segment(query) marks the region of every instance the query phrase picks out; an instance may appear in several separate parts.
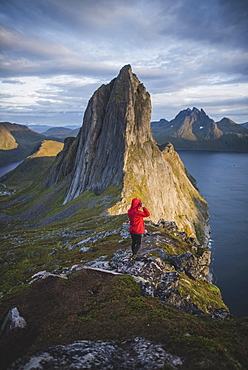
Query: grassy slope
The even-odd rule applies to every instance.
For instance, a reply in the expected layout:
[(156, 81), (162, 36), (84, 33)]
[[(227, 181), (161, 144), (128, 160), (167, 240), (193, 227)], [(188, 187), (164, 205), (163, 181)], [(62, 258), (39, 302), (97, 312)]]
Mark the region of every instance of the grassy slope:
[(1, 126), (0, 124), (0, 150), (10, 150), (16, 148), (18, 145), (14, 137), (9, 131), (6, 126), (2, 124)]
[(38, 150), (40, 146), (42, 141), (48, 139), (47, 137), (41, 134), (35, 132), (31, 130), (24, 126), (11, 124), (10, 123), (6, 124), (1, 123), (0, 128), (0, 166), (3, 165), (23, 160), (28, 156), (34, 153)]
[[(24, 160), (19, 166), (2, 177), (1, 181), (7, 186), (8, 190), (19, 190), (23, 189), (27, 186), (33, 184), (34, 180), (37, 180), (43, 172), (47, 170), (54, 162), (54, 158), (63, 148), (63, 143), (58, 142), (49, 140), (41, 141), (37, 151), (32, 155)], [(27, 192), (27, 190), (24, 191)]]
[[(130, 276), (121, 276), (113, 277), (103, 273), (84, 271), (73, 274), (68, 281), (57, 278), (49, 278), (29, 286), (20, 284), (37, 272), (43, 270), (51, 271), (68, 267), (80, 262), (93, 260), (103, 255), (112, 256), (117, 249), (130, 247), (130, 239), (119, 243), (120, 236), (112, 235), (92, 245), (94, 252), (83, 254), (77, 249), (68, 251), (68, 247), (96, 232), (117, 228), (128, 219), (126, 215), (109, 217), (101, 213), (117, 200), (119, 189), (110, 188), (101, 196), (86, 192), (65, 207), (61, 205), (65, 193), (65, 188), (44, 189), (41, 184), (45, 176), (41, 174), (34, 183), (7, 199), (0, 199), (0, 205), (4, 206), (8, 216), (18, 216), (22, 211), (34, 215), (33, 223), (39, 221), (42, 203), (45, 211), (44, 216), (53, 217), (54, 223), (37, 228), (24, 218), (1, 230), (1, 247), (0, 256), (2, 265), (0, 278), (1, 284), (0, 290), (10, 292), (1, 300), (0, 311), (1, 323), (9, 309), (16, 306), (28, 322), (28, 329), (3, 334), (0, 339), (2, 351), (1, 356), (4, 368), (17, 357), (43, 349), (50, 345), (71, 342), (78, 339), (101, 340), (114, 340), (119, 341), (137, 336), (144, 337), (156, 343), (161, 343), (170, 352), (180, 356), (185, 360), (182, 369), (245, 369), (247, 361), (247, 334), (248, 324), (247, 319), (238, 319), (233, 317), (223, 320), (192, 316), (166, 306), (153, 297), (141, 297), (138, 286)], [(206, 283), (194, 282), (182, 274), (181, 285), (182, 294), (191, 294), (196, 303), (202, 301), (203, 306), (211, 299), (216, 300), (221, 299), (217, 288)], [(181, 242), (166, 234), (166, 239), (170, 239), (170, 243), (163, 243), (159, 246), (169, 254), (184, 253), (190, 246)], [(68, 211), (68, 215), (56, 222), (58, 212)]]
[(119, 342), (129, 338), (142, 337), (163, 345), (166, 350), (183, 358), (184, 364), (180, 369), (245, 369), (247, 364), (247, 336), (248, 320), (232, 318), (224, 320), (193, 316), (166, 306), (153, 297), (142, 297), (139, 288), (131, 276), (113, 276), (99, 272), (83, 270), (73, 275), (67, 280), (52, 277), (34, 283), (24, 292), (2, 303), (1, 308), (1, 314), (16, 305), (29, 324), (27, 329), (8, 333), (1, 337), (1, 358), (3, 362), (3, 368), (17, 358), (25, 354), (31, 354), (55, 344), (63, 344), (70, 343), (76, 340), (113, 340)]

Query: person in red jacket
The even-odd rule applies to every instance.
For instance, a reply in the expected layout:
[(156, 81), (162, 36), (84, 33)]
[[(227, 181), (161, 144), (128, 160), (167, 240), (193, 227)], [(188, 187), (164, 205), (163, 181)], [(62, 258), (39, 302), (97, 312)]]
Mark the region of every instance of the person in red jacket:
[(133, 255), (132, 256), (130, 260), (132, 262), (134, 261), (140, 248), (141, 244), (141, 240), (144, 233), (145, 233), (144, 218), (150, 216), (150, 214), (147, 208), (143, 207), (142, 203), (139, 199), (135, 198), (132, 201), (131, 207), (128, 211), (128, 215), (130, 223), (130, 228), (129, 230), (131, 235), (132, 241), (132, 247), (131, 245)]

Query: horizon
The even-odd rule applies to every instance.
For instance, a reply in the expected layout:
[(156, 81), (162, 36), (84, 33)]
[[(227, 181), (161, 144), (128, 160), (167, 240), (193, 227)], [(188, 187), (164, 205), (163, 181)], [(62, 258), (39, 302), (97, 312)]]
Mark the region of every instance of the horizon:
[(2, 104), (0, 108), (1, 121), (16, 122), (20, 124), (43, 124), (55, 127), (67, 124), (81, 125), (85, 109), (91, 96), (102, 84), (106, 84), (116, 77), (123, 66), (130, 63), (133, 71), (144, 85), (151, 96), (152, 106), (151, 122), (164, 118), (170, 121), (180, 111), (189, 106), (202, 107), (215, 122), (226, 116), (236, 123), (248, 123), (248, 80), (247, 76), (248, 54), (248, 4), (242, 0), (217, 0), (213, 3), (202, 0), (176, 0), (172, 2), (168, 0), (145, 1), (135, 0), (96, 0), (92, 2), (77, 0), (26, 0), (20, 4), (20, 0), (2, 0), (0, 5), (1, 27), (1, 64), (0, 80)]
[[(83, 118), (84, 112), (82, 115), (82, 122), (78, 124), (74, 123), (67, 124), (65, 123), (62, 125), (54, 125), (38, 123), (29, 123), (9, 122), (10, 123), (28, 126), (42, 126), (51, 128), (54, 127), (58, 127), (64, 128), (62, 127), (70, 128), (70, 126), (75, 128), (79, 128), (82, 126), (83, 122)], [(156, 120), (150, 120), (151, 124), (153, 122), (157, 122), (161, 120), (166, 120), (169, 122), (175, 118), (181, 111), (189, 109), (193, 110), (193, 108), (195, 108), (200, 111), (202, 108), (193, 107), (191, 108), (186, 108), (182, 110), (177, 112), (175, 116), (170, 120), (166, 119), (168, 118), (163, 117)], [(224, 116), (214, 122), (218, 122), (225, 118), (231, 120), (231, 118), (229, 117), (224, 117)], [(243, 122), (239, 123), (235, 122), (233, 123), (240, 124), (244, 124), (248, 123), (248, 122)], [(208, 112), (205, 112), (207, 116), (210, 116), (206, 113)], [(208, 118), (212, 119), (214, 118), (210, 117)]]

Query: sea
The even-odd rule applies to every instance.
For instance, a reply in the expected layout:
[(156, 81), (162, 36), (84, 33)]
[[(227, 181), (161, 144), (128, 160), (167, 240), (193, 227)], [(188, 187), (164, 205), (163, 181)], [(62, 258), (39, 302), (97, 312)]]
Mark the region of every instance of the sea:
[(230, 310), (230, 313), (238, 317), (248, 317), (248, 153), (224, 152), (194, 151), (178, 151), (180, 157), (189, 173), (196, 179), (198, 189), (207, 201), (209, 206), (211, 235), (209, 246), (212, 256), (211, 268), (214, 279), (213, 283), (219, 287), (224, 301)]
[[(199, 190), (208, 203), (210, 216), (211, 237), (209, 245), (212, 255), (211, 268), (215, 284), (220, 288), (223, 300), (229, 308), (231, 313), (238, 317), (248, 317), (248, 153), (224, 152), (194, 151), (178, 151), (179, 154), (188, 172), (196, 179)], [(16, 167), (20, 162), (9, 165), (0, 167), (0, 176)]]

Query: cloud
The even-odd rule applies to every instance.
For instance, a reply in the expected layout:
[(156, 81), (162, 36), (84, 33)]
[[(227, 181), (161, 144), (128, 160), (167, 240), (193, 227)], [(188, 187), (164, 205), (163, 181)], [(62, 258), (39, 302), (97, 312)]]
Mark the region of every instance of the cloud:
[(1, 82), (5, 84), (16, 84), (21, 85), (25, 83), (21, 81), (16, 79), (2, 79)]
[(184, 104), (197, 101), (201, 107), (214, 99), (216, 111), (221, 106), (224, 100), (229, 100), (235, 114), (229, 118), (240, 117), (238, 113), (245, 110), (238, 102), (247, 96), (248, 85), (247, 78), (248, 59), (247, 40), (248, 28), (247, 0), (124, 0), (35, 0), (0, 0), (1, 39), (0, 61), (1, 67), (0, 77), (5, 97), (1, 115), (5, 114), (4, 110), (16, 107), (16, 115), (27, 112), (27, 117), (37, 114), (37, 119), (44, 119), (46, 109), (47, 116), (61, 112), (72, 113), (84, 110), (90, 97), (102, 83), (107, 83), (115, 77), (123, 65), (131, 64), (134, 72), (145, 85), (152, 97), (153, 105), (153, 115), (158, 117), (164, 107), (163, 117), (173, 111), (186, 108)]
[(211, 0), (207, 1), (191, 0), (180, 0), (169, 3), (165, 0), (163, 13), (167, 21), (162, 32), (171, 34), (175, 37), (182, 39), (188, 39), (198, 41), (223, 48), (225, 47), (240, 48), (247, 50), (248, 18), (248, 4), (246, 0)]

